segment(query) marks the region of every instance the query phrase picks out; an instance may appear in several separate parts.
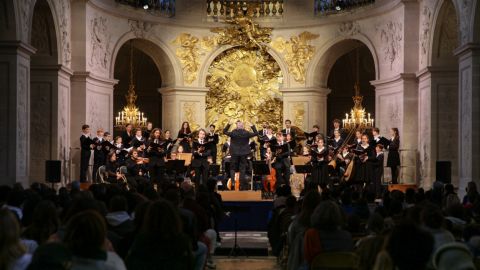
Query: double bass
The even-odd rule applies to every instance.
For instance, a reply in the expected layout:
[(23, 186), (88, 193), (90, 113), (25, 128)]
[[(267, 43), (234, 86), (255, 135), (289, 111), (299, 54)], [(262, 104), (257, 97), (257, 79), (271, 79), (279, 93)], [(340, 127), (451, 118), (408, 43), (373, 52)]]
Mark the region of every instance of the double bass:
[(268, 176), (267, 174), (263, 183), (264, 185), (264, 190), (267, 192), (274, 192), (276, 188), (276, 172), (274, 168), (272, 166), (272, 155), (271, 151), (266, 152), (267, 162), (269, 169), (270, 174)]

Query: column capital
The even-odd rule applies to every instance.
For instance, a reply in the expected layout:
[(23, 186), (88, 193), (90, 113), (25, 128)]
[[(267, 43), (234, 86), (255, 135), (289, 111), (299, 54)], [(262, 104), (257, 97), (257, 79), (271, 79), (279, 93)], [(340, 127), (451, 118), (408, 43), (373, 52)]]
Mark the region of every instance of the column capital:
[(86, 71), (75, 71), (72, 76), (70, 80), (78, 82), (81, 81), (87, 81), (95, 85), (102, 86), (113, 86), (117, 84), (119, 80), (115, 79), (112, 79), (98, 76), (90, 72)]
[(22, 41), (0, 41), (0, 54), (10, 54), (13, 52), (17, 53), (15, 54), (20, 54), (24, 56), (29, 58), (32, 55), (36, 53), (36, 49), (32, 46), (29, 44)]
[(480, 51), (480, 44), (476, 43), (469, 43), (462, 45), (454, 50), (454, 52), (453, 52), (455, 56), (459, 56), (460, 57), (473, 51)]
[(327, 96), (331, 91), (331, 90), (325, 87), (301, 87), (299, 88), (284, 88), (280, 89), (280, 92), (284, 95), (299, 95), (303, 96), (306, 95), (313, 96), (311, 95), (323, 96)]

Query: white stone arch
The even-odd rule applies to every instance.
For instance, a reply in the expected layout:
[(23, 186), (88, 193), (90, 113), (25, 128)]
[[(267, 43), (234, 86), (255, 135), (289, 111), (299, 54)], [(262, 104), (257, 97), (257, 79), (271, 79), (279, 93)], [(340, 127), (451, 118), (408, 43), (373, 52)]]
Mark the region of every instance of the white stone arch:
[[(429, 48), (427, 64), (429, 66), (433, 66), (435, 60), (434, 55), (438, 49), (440, 38), (441, 24), (439, 20), (443, 19), (447, 10), (444, 7), (444, 6), (448, 0), (438, 0), (434, 8), (434, 13), (432, 19), (432, 28), (433, 30), (429, 36)], [(461, 17), (457, 7), (457, 2), (454, 0), (450, 0), (455, 8), (455, 12), (457, 17), (457, 32), (458, 42), (457, 46), (461, 45), (460, 44), (460, 38), (461, 32), (460, 25), (460, 21), (459, 21)]]
[(372, 56), (375, 67), (375, 78), (377, 81), (380, 77), (380, 73), (378, 61), (378, 55), (375, 47), (368, 37), (361, 34), (358, 34), (346, 37), (336, 37), (327, 42), (319, 49), (317, 53), (311, 61), (307, 69), (306, 80), (306, 87), (319, 87), (326, 88), (329, 74), (335, 62), (343, 55), (360, 45), (360, 42), (368, 48)]
[[(219, 55), (223, 52), (232, 48), (237, 47), (241, 47), (239, 46), (224, 45), (217, 48), (211, 52), (205, 59), (199, 71), (198, 87), (206, 87), (206, 80), (208, 73), (208, 69)], [(276, 61), (280, 68), (282, 72), (283, 76), (283, 84), (282, 88), (286, 88), (290, 86), (290, 77), (287, 65), (283, 59), (274, 49), (267, 45), (268, 48), (267, 53)]]
[(162, 81), (162, 87), (171, 87), (183, 84), (183, 76), (181, 67), (174, 54), (164, 42), (156, 38), (152, 37), (139, 38), (132, 33), (134, 32), (128, 32), (122, 36), (116, 41), (111, 58), (109, 70), (109, 77), (114, 78), (114, 69), (117, 56), (120, 49), (126, 42), (133, 39), (136, 47), (152, 58), (160, 73)]

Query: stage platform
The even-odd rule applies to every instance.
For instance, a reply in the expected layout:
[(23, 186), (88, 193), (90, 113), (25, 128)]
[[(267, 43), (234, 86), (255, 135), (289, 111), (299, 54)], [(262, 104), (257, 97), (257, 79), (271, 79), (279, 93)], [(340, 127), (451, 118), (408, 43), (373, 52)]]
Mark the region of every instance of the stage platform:
[(226, 202), (249, 202), (268, 201), (272, 201), (267, 199), (262, 199), (262, 192), (260, 191), (256, 191), (248, 190), (246, 191), (219, 191), (218, 193), (222, 196), (222, 200)]
[(407, 189), (412, 188), (412, 189), (417, 190), (417, 185), (415, 184), (389, 184), (388, 187), (388, 189), (390, 192), (394, 190), (398, 190), (404, 193), (405, 193)]

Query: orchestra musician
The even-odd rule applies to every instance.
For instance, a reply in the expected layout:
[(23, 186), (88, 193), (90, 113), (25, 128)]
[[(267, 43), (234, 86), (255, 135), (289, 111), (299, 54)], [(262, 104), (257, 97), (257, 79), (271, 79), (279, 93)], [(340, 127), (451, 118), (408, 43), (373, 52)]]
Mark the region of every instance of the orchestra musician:
[(249, 139), (259, 134), (254, 125), (250, 126), (253, 132), (248, 132), (244, 127), (244, 123), (240, 121), (236, 121), (236, 127), (233, 131), (229, 131), (231, 124), (232, 123), (228, 123), (226, 127), (224, 128), (223, 133), (231, 138), (229, 147), (231, 156), (230, 171), (230, 175), (234, 176), (236, 171), (240, 171), (240, 189), (246, 189), (246, 184), (245, 173), (247, 162), (247, 157), (250, 153)]
[(147, 159), (143, 158), (144, 157), (139, 156), (139, 152), (137, 149), (133, 148), (130, 152), (130, 157), (126, 162), (126, 163), (128, 174), (131, 178), (138, 181), (137, 179), (145, 179), (147, 175), (148, 170), (146, 165), (147, 163)]
[(120, 172), (120, 165), (117, 161), (117, 156), (115, 152), (116, 151), (113, 151), (109, 153), (107, 157), (107, 161), (105, 167), (106, 167), (107, 181), (111, 183), (117, 183), (122, 180), (122, 175)]
[(215, 131), (215, 125), (211, 124), (209, 127), (209, 132), (206, 138), (207, 138), (207, 142), (209, 142), (210, 150), (213, 164), (217, 164), (217, 146), (219, 142), (219, 136)]
[(329, 153), (327, 145), (325, 144), (325, 140), (321, 136), (317, 136), (315, 148), (314, 146), (311, 151), (312, 175), (312, 182), (317, 185), (319, 185), (322, 189), (326, 187), (329, 183), (328, 168), (328, 155)]
[(211, 148), (210, 144), (214, 144), (208, 142), (206, 136), (206, 132), (204, 129), (200, 129), (198, 133), (198, 140), (194, 141), (192, 149), (193, 159), (191, 164), (195, 171), (195, 175), (194, 180), (197, 185), (200, 185), (207, 182), (208, 178), (209, 170), (209, 165), (208, 158), (211, 154)]
[(344, 175), (346, 170), (348, 166), (352, 160), (353, 159), (353, 155), (349, 150), (348, 146), (344, 146), (339, 152), (336, 156), (337, 166), (339, 174), (340, 176)]
[(182, 145), (185, 152), (191, 152), (190, 140), (191, 138), (192, 132), (190, 128), (189, 124), (186, 120), (185, 122), (183, 122), (181, 127), (178, 133), (177, 139), (178, 141), (179, 139), (180, 145)]
[(291, 157), (293, 155), (296, 155), (297, 151), (296, 150), (297, 144), (296, 142), (293, 138), (291, 133), (287, 133), (289, 134), (286, 134), (286, 143), (290, 144), (289, 145)]
[(391, 128), (390, 130), (390, 134), (391, 138), (388, 145), (387, 146), (389, 151), (388, 154), (387, 163), (387, 167), (391, 168), (392, 179), (392, 183), (394, 184), (398, 184), (399, 171), (400, 161), (399, 148), (400, 144), (400, 140), (398, 128)]
[(165, 171), (165, 163), (166, 153), (165, 149), (166, 145), (165, 144), (166, 140), (163, 140), (162, 135), (160, 129), (156, 128), (150, 133), (150, 137), (147, 142), (146, 155), (149, 159), (148, 168), (151, 180), (155, 183), (162, 183), (164, 179)]
[(285, 129), (282, 130), (282, 133), (285, 137), (287, 134), (291, 134), (291, 135), (294, 140), (296, 136), (295, 131), (296, 130), (292, 129), (292, 125), (291, 120), (287, 119), (286, 121), (285, 119)]
[(106, 159), (105, 150), (103, 146), (104, 138), (104, 133), (103, 129), (99, 128), (97, 131), (97, 136), (93, 139), (94, 145), (94, 160), (93, 173), (93, 177), (94, 181), (97, 180), (97, 172), (99, 167), (105, 165)]
[(226, 180), (227, 179), (230, 178), (230, 170), (227, 170), (226, 166), (227, 162), (229, 165), (231, 160), (230, 147), (230, 137), (228, 137), (226, 142), (223, 145), (221, 150), (222, 152), (222, 169), (225, 175)]
[(117, 162), (121, 164), (122, 165), (124, 165), (128, 157), (128, 150), (124, 148), (124, 147), (121, 136), (117, 136), (115, 139), (113, 146), (115, 150)]
[(81, 151), (80, 170), (80, 182), (86, 182), (87, 180), (87, 175), (89, 167), (89, 162), (91, 155), (91, 151), (93, 148), (93, 142), (90, 136), (90, 129), (89, 125), (84, 124), (83, 126), (82, 124), (82, 134), (80, 138)]
[(313, 131), (309, 133), (308, 132), (304, 132), (305, 135), (307, 139), (306, 144), (307, 145), (311, 145), (315, 144), (316, 137), (320, 134), (319, 131), (319, 126), (317, 125), (313, 125), (312, 129)]
[(291, 152), (289, 144), (284, 141), (284, 135), (280, 131), (276, 135), (276, 140), (275, 144), (271, 146), (274, 151), (275, 159), (275, 163), (274, 161), (273, 166), (276, 171), (276, 179), (279, 186), (283, 184), (288, 185), (290, 178), (290, 168), (291, 162), (290, 158)]
[(125, 128), (125, 132), (124, 130), (121, 135), (124, 146), (127, 148), (131, 147), (130, 143), (133, 138), (134, 135), (132, 129), (133, 129), (133, 125), (131, 124), (126, 124)]

